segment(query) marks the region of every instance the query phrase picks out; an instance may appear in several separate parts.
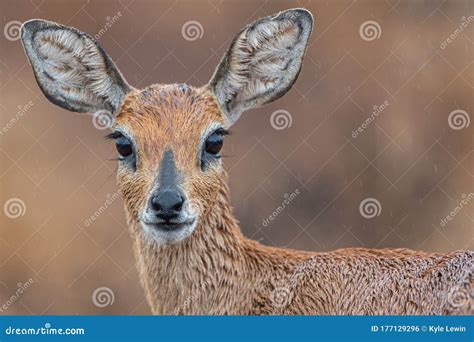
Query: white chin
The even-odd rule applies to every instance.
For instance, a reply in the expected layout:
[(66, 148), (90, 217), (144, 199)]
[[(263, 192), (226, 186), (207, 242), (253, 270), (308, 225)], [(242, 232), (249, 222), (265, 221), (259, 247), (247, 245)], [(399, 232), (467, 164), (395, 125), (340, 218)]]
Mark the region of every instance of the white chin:
[(195, 228), (197, 224), (197, 218), (193, 223), (183, 224), (178, 227), (168, 230), (163, 229), (158, 226), (153, 224), (149, 224), (141, 222), (142, 227), (144, 230), (146, 237), (153, 240), (160, 245), (171, 244), (175, 244), (185, 239), (191, 235)]

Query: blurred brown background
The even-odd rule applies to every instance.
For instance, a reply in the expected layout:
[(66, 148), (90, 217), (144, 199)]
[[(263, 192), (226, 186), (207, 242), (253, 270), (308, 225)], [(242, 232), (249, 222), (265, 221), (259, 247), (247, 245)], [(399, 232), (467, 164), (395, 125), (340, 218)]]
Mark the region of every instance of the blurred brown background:
[[(132, 0), (82, 1), (8, 0), (1, 3), (3, 34), (0, 38), (0, 206), (0, 302), (1, 314), (150, 314), (137, 275), (120, 198), (116, 198), (114, 146), (102, 138), (108, 131), (95, 129), (90, 116), (73, 114), (48, 103), (38, 88), (18, 38), (18, 23), (33, 18), (44, 18), (75, 27), (96, 36), (131, 84), (139, 88), (154, 83), (186, 82), (193, 85), (205, 85), (236, 31), (253, 19), (292, 7), (306, 7), (315, 15), (315, 28), (300, 77), (291, 92), (274, 104), (244, 114), (225, 143), (225, 163), (229, 172), (233, 204), (245, 235), (271, 245), (321, 251), (345, 247), (403, 247), (440, 252), (473, 247), (474, 207), (474, 130), (473, 73), (474, 1), (381, 1), (240, 1), (234, 0), (168, 1)], [(103, 308), (94, 304), (93, 292), (102, 286), (110, 289), (115, 299)], [(369, 197), (381, 204), (376, 216), (360, 213), (359, 204)], [(286, 196), (299, 192), (286, 208), (280, 208)], [(383, 106), (381, 113), (373, 114), (374, 106)], [(263, 221), (275, 211), (279, 213), (270, 221)], [(16, 290), (31, 281), (21, 295)], [(440, 222), (454, 211), (446, 225)], [(198, 35), (188, 28), (192, 23)], [(362, 132), (352, 133), (364, 124)]]

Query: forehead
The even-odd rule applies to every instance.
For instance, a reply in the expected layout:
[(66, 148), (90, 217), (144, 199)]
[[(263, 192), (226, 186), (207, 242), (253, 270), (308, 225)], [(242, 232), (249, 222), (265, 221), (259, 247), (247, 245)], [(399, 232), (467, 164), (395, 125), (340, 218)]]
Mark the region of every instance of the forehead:
[(138, 140), (148, 140), (165, 139), (171, 143), (175, 140), (183, 141), (183, 138), (193, 138), (200, 137), (204, 131), (214, 124), (219, 124), (226, 127), (225, 121), (215, 97), (206, 87), (196, 88), (183, 84), (162, 85), (156, 84), (141, 90), (134, 90), (128, 94), (116, 118), (115, 127), (124, 129), (132, 134)]

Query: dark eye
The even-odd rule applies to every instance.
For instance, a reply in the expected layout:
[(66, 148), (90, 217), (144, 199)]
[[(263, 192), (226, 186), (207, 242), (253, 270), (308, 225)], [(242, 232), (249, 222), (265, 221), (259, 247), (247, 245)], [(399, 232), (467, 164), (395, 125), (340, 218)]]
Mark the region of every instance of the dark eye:
[(116, 148), (118, 152), (121, 157), (126, 157), (130, 156), (133, 152), (133, 149), (131, 144), (129, 140), (124, 137), (118, 137), (120, 138), (116, 139)]
[(223, 145), (223, 138), (222, 134), (215, 132), (208, 137), (205, 144), (205, 151), (210, 154), (215, 156), (219, 156), (218, 155)]

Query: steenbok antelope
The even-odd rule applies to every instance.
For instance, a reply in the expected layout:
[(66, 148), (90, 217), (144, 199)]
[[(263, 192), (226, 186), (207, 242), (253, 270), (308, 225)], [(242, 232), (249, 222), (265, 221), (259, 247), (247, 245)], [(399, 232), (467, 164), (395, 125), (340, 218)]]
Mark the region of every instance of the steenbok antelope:
[(269, 103), (284, 95), (297, 79), (313, 24), (312, 14), (303, 9), (293, 9), (260, 19), (245, 27), (236, 35), (209, 83), (199, 88), (181, 84), (156, 84), (140, 90), (129, 85), (112, 61), (92, 37), (73, 28), (42, 20), (27, 21), (22, 28), (22, 41), (40, 88), (51, 102), (71, 111), (93, 113), (106, 110), (115, 116), (112, 132), (108, 137), (114, 139), (118, 153), (118, 187), (123, 197), (141, 281), (154, 314), (473, 314), (473, 251), (459, 251), (446, 254), (425, 253), (403, 249), (344, 249), (326, 253), (312, 253), (264, 246), (243, 236), (229, 204), (229, 191), (220, 156), (224, 138), (230, 126), (237, 121), (243, 111)]

